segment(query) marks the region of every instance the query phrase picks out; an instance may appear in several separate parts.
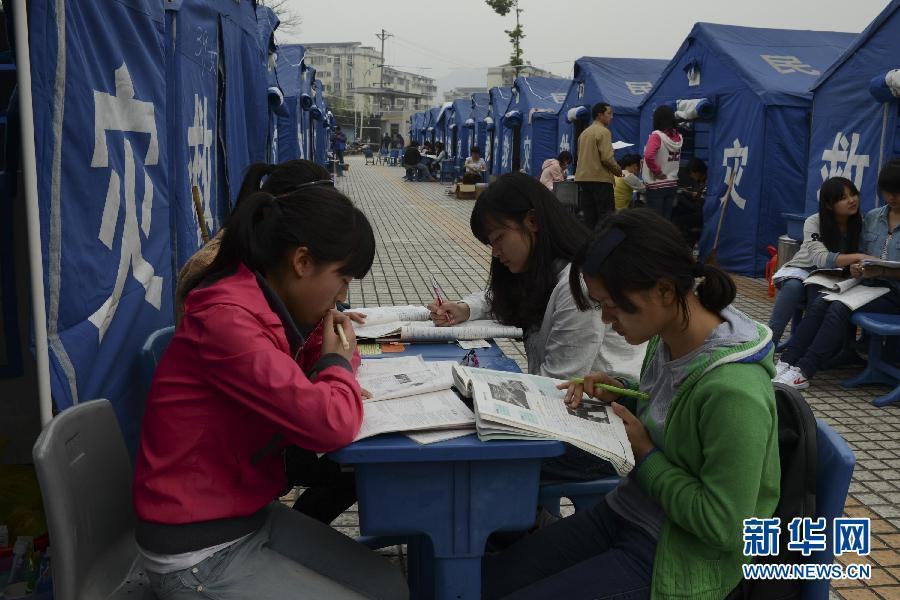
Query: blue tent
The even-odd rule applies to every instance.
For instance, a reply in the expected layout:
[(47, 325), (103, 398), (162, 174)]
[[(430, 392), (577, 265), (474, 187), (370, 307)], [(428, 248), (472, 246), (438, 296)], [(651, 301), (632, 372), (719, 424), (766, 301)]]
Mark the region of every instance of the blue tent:
[(471, 131), (471, 146), (476, 146), (481, 150), (481, 154), (485, 159), (486, 163), (490, 162), (486, 154), (487, 129), (485, 119), (488, 116), (490, 104), (490, 94), (486, 92), (472, 94), (471, 99), (471, 114), (470, 121), (467, 125)]
[(283, 93), (278, 85), (275, 66), (275, 58), (277, 54), (277, 47), (275, 41), (274, 32), (281, 23), (272, 9), (263, 5), (257, 5), (257, 18), (260, 44), (267, 54), (266, 83), (267, 87), (268, 113), (266, 148), (266, 162), (274, 163), (278, 160), (276, 139), (277, 119), (279, 114), (285, 115), (285, 107)]
[(309, 118), (309, 145), (311, 150), (310, 159), (324, 166), (328, 167), (326, 155), (330, 144), (330, 135), (332, 127), (329, 117), (329, 113), (324, 96), (324, 84), (316, 78), (311, 87), (311, 91), (313, 99), (313, 103), (308, 112)]
[(277, 54), (276, 73), (278, 83), (284, 98), (284, 114), (278, 116), (276, 133), (277, 157), (280, 162), (304, 157), (304, 150), (302, 124), (304, 117), (301, 102), (301, 95), (309, 96), (309, 82), (304, 80), (304, 62), (305, 48), (301, 45), (279, 45)]
[(822, 76), (813, 88), (812, 126), (807, 177), (806, 213), (816, 212), (818, 207), (818, 189), (826, 177), (842, 176), (854, 181), (861, 193), (861, 210), (868, 210), (880, 204), (876, 185), (878, 173), (883, 163), (900, 155), (900, 98), (890, 93), (885, 83), (886, 72), (900, 68), (900, 0), (892, 0), (847, 50)]
[(321, 110), (316, 108), (316, 90), (314, 86), (316, 79), (316, 69), (308, 64), (304, 60), (301, 64), (300, 79), (299, 114), (297, 129), (297, 134), (300, 151), (300, 158), (315, 160), (315, 145), (314, 136), (316, 115), (321, 119)]
[[(267, 121), (266, 52), (253, 3), (221, 3), (208, 0), (163, 5), (149, 0), (56, 2), (33, 0), (29, 6), (31, 47), (41, 245), (46, 298), (52, 398), (60, 411), (87, 398), (108, 398), (114, 406), (127, 444), (134, 449), (145, 395), (137, 358), (149, 333), (173, 323), (174, 275), (199, 246), (201, 220), (214, 233), (226, 216), (248, 164), (265, 158)], [(196, 186), (201, 200), (198, 218), (192, 198), (192, 188)]]
[(434, 141), (446, 145), (448, 138), (449, 113), (452, 103), (448, 102), (435, 109), (431, 109), (437, 111), (433, 119), (434, 137)]
[(505, 155), (509, 153), (509, 162), (501, 160), (501, 172), (522, 171), (534, 176), (539, 175), (542, 163), (547, 159), (557, 156), (557, 141), (558, 115), (571, 83), (570, 80), (545, 77), (517, 77), (512, 88), (512, 97), (504, 117), (504, 139), (502, 151)]
[(471, 99), (458, 99), (453, 102), (450, 112), (449, 122), (448, 149), (451, 156), (458, 158), (465, 158), (469, 156), (471, 130), (468, 128), (467, 123), (471, 118), (472, 107), (471, 106)]
[(421, 144), (424, 140), (424, 135), (423, 131), (426, 118), (426, 113), (422, 110), (411, 115), (410, 120), (409, 140)]
[(495, 175), (508, 171), (509, 157), (507, 153), (505, 171), (502, 169), (504, 158), (503, 154), (504, 136), (511, 138), (511, 130), (504, 131), (503, 124), (503, 119), (511, 99), (511, 87), (494, 87), (489, 90), (489, 105), (488, 114), (485, 118), (487, 134), (485, 145), (485, 160), (490, 174)]
[(574, 78), (559, 114), (558, 125), (558, 151), (569, 150), (577, 160), (577, 140), (580, 134), (590, 123), (591, 106), (601, 101), (610, 104), (614, 112), (614, 118), (610, 127), (613, 140), (633, 144), (635, 146), (617, 151), (617, 155), (634, 152), (642, 153), (636, 149), (639, 141), (640, 117), (640, 104), (669, 62), (665, 60), (621, 58), (582, 57), (575, 61)]
[(681, 162), (693, 156), (709, 162), (708, 189), (704, 210), (704, 228), (700, 243), (703, 256), (711, 252), (719, 227), (721, 208), (735, 204), (724, 213), (718, 245), (717, 258), (724, 268), (741, 274), (761, 275), (769, 257), (767, 249), (786, 228), (782, 213), (802, 211), (804, 202), (811, 95), (809, 88), (855, 39), (855, 34), (844, 33), (767, 29), (697, 23), (642, 104), (640, 150), (651, 131), (653, 111), (662, 104), (676, 105), (679, 116), (685, 120), (685, 138)]

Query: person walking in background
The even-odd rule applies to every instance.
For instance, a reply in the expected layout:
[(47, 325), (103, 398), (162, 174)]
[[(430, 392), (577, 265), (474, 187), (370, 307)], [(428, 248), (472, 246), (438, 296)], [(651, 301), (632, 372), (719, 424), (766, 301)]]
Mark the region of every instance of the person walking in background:
[(555, 158), (548, 159), (543, 163), (540, 178), (540, 182), (552, 191), (556, 182), (565, 181), (566, 177), (566, 171), (572, 160), (571, 152), (563, 151)]
[(614, 178), (623, 174), (614, 157), (609, 126), (613, 118), (613, 109), (608, 103), (598, 103), (593, 106), (591, 111), (593, 122), (578, 138), (578, 159), (575, 176), (575, 180), (579, 186), (586, 225), (591, 229), (595, 228), (602, 217), (614, 211)]
[(641, 157), (636, 154), (627, 154), (619, 162), (622, 172), (622, 176), (615, 179), (615, 186), (614, 190), (615, 200), (615, 211), (618, 212), (630, 207), (633, 197), (634, 191), (644, 191), (645, 187), (643, 182), (637, 174), (641, 166)]
[(344, 160), (344, 152), (346, 148), (346, 136), (343, 132), (340, 126), (337, 126), (334, 134), (332, 137), (332, 149), (339, 163), (339, 168), (337, 174), (339, 176), (343, 176)]
[(392, 144), (392, 140), (390, 135), (386, 132), (384, 132), (381, 142), (381, 150), (386, 151), (390, 150)]
[(675, 114), (671, 107), (664, 105), (655, 110), (653, 116), (653, 130), (649, 136), (644, 150), (644, 165), (642, 175), (646, 188), (647, 206), (665, 218), (670, 220), (677, 190), (680, 156), (683, 140), (676, 128)]

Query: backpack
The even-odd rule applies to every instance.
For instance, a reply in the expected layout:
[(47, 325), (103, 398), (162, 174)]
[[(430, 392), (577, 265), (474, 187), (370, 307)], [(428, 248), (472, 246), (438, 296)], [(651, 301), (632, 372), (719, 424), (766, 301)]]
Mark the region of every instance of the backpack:
[[(788, 525), (794, 517), (816, 517), (816, 505), (817, 427), (815, 417), (799, 390), (778, 383), (774, 384), (778, 423), (779, 458), (781, 467), (780, 498), (773, 516), (780, 518), (779, 556), (753, 557), (756, 564), (802, 564), (809, 560), (798, 551), (788, 551), (787, 546), (790, 539)], [(743, 580), (726, 600), (792, 600), (800, 598), (802, 581), (798, 580)]]

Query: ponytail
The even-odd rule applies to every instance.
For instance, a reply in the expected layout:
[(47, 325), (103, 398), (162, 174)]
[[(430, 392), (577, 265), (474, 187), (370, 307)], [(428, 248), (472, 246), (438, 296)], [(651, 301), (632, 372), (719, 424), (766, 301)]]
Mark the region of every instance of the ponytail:
[(252, 194), (259, 191), (264, 177), (269, 175), (274, 168), (274, 165), (270, 165), (266, 163), (254, 163), (248, 167), (238, 193), (237, 202), (244, 198), (248, 197)]
[(697, 263), (678, 229), (670, 222), (650, 209), (630, 209), (611, 216), (604, 221), (577, 253), (570, 271), (570, 288), (576, 304), (580, 310), (589, 310), (591, 303), (585, 295), (581, 282), (582, 273), (602, 280), (613, 302), (623, 311), (633, 314), (637, 309), (625, 293), (650, 290), (663, 280), (672, 282), (685, 327), (689, 319), (687, 294), (695, 293), (703, 307), (717, 314), (733, 302), (736, 296), (736, 286), (730, 276), (716, 267)]

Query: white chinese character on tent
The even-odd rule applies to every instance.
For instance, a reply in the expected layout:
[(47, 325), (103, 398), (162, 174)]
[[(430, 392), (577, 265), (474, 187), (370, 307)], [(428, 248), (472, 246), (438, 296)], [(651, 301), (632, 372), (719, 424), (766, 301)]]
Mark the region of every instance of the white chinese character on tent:
[(94, 90), (95, 120), (95, 138), (91, 168), (109, 168), (110, 150), (107, 146), (107, 131), (130, 132), (150, 135), (145, 157), (136, 156), (132, 145), (127, 136), (123, 137), (124, 174), (111, 169), (106, 197), (98, 238), (108, 249), (112, 251), (121, 208), (124, 203), (124, 211), (119, 262), (114, 286), (109, 298), (88, 318), (98, 329), (99, 340), (102, 340), (115, 315), (130, 268), (133, 276), (145, 290), (145, 301), (160, 310), (163, 278), (155, 274), (153, 266), (142, 257), (141, 231), (146, 238), (150, 233), (154, 187), (149, 175), (144, 171), (140, 221), (138, 217), (136, 193), (137, 162), (145, 167), (159, 164), (159, 144), (153, 103), (137, 100), (132, 81), (125, 63), (115, 71), (115, 95)]
[(458, 138), (457, 137), (456, 156), (462, 156), (462, 137)]
[(645, 95), (651, 91), (653, 83), (649, 81), (626, 81), (625, 83), (631, 93), (638, 96)]
[(762, 59), (775, 69), (779, 74), (787, 74), (796, 72), (814, 76), (821, 75), (820, 71), (805, 63), (799, 58), (795, 56), (783, 55), (760, 55)]
[(577, 95), (579, 99), (583, 98), (584, 96), (585, 90), (585, 86), (584, 82), (579, 82), (578, 85)]
[(851, 180), (858, 189), (862, 188), (865, 168), (869, 166), (870, 155), (857, 154), (860, 137), (859, 133), (852, 133), (849, 141), (843, 132), (839, 131), (835, 136), (832, 147), (823, 151), (822, 160), (829, 164), (822, 166), (820, 171), (823, 181), (831, 177), (844, 177)]
[(746, 200), (739, 194), (738, 189), (741, 182), (743, 171), (748, 162), (748, 154), (749, 148), (741, 146), (739, 138), (735, 138), (732, 146), (725, 148), (723, 155), (723, 161), (722, 165), (726, 167), (725, 178), (726, 190), (726, 194), (720, 199), (723, 205), (730, 199), (742, 210), (745, 208)]
[(560, 152), (565, 151), (570, 151), (569, 133), (564, 133), (560, 141), (559, 148)]
[(489, 131), (485, 141), (485, 154), (484, 158), (486, 164), (490, 164), (492, 159), (492, 135)]
[(306, 158), (306, 149), (304, 144), (303, 133), (303, 129), (299, 120), (298, 119), (297, 130), (297, 136), (299, 151), (299, 158), (303, 159)]
[(523, 142), (523, 154), (524, 156), (521, 168), (523, 171), (528, 172), (531, 162), (531, 149), (532, 143), (530, 137), (526, 136)]
[(510, 151), (510, 136), (508, 133), (503, 135), (503, 145), (501, 159), (501, 166), (504, 170), (509, 167)]
[[(213, 231), (213, 220), (211, 203), (212, 187), (212, 175), (215, 149), (213, 131), (207, 127), (209, 115), (207, 98), (194, 94), (194, 113), (192, 125), (187, 128), (187, 142), (189, 149), (189, 158), (187, 169), (190, 181), (190, 186), (197, 186), (199, 190), (203, 209), (203, 217), (209, 231)], [(199, 225), (196, 232), (198, 245), (202, 244), (202, 238)]]
[(278, 128), (276, 124), (273, 128), (272, 141), (271, 154), (271, 158), (270, 163), (274, 164), (278, 162)]

